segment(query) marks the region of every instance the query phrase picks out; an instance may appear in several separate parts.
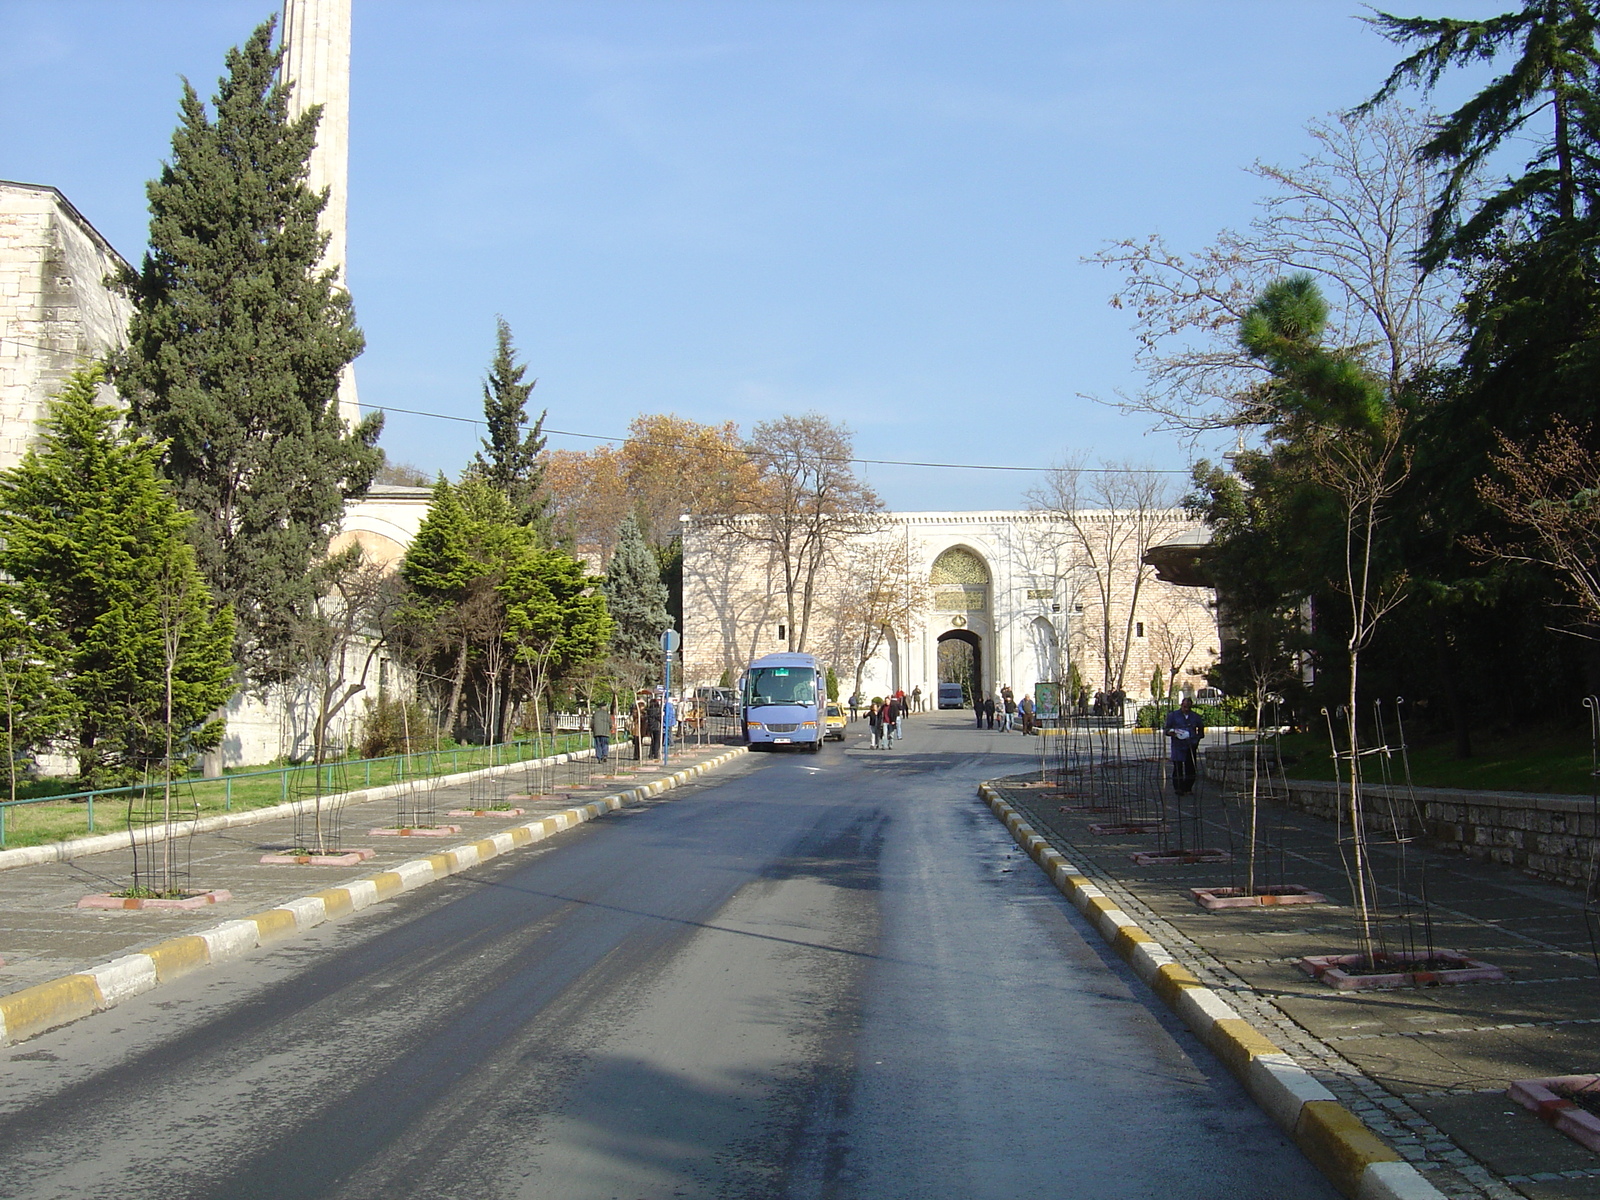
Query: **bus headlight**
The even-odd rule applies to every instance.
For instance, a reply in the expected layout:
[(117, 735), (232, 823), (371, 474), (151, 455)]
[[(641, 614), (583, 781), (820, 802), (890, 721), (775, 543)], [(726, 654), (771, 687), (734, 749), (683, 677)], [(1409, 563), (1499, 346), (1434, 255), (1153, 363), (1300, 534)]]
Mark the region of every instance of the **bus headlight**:
[(815, 729), (818, 727), (818, 723), (814, 721), (802, 722), (799, 728), (806, 729)]

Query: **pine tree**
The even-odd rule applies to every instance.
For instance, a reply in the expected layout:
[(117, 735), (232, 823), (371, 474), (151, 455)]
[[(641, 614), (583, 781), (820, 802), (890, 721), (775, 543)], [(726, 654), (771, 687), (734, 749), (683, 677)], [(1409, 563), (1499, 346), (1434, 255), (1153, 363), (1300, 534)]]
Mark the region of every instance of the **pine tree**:
[(660, 636), (670, 625), (667, 603), (667, 589), (661, 580), (658, 559), (644, 538), (636, 519), (630, 514), (619, 526), (616, 547), (605, 578), (604, 588), (608, 610), (616, 624), (612, 640), (613, 651), (621, 658), (645, 664), (659, 664), (661, 657)]
[[(1451, 67), (1473, 66), (1509, 52), (1514, 59), (1507, 70), (1441, 122), (1421, 151), (1422, 161), (1447, 168), (1446, 186), (1433, 218), (1423, 260), (1431, 268), (1451, 258), (1470, 259), (1495, 255), (1497, 237), (1518, 217), (1533, 224), (1568, 223), (1593, 213), (1600, 196), (1600, 99), (1594, 86), (1600, 69), (1600, 15), (1588, 0), (1523, 0), (1522, 8), (1485, 19), (1405, 18), (1382, 12), (1366, 19), (1393, 43), (1421, 46), (1396, 66), (1366, 109), (1381, 103), (1408, 81), (1431, 90)], [(1539, 148), (1523, 174), (1483, 199), (1463, 221), (1460, 210), (1474, 181), (1496, 150), (1509, 139), (1529, 136), (1528, 122), (1548, 110), (1552, 124), (1548, 138), (1534, 137)]]
[(270, 19), (229, 55), (211, 113), (185, 80), (171, 160), (146, 188), (151, 208), (150, 246), (140, 270), (123, 281), (135, 307), (128, 349), (114, 372), (135, 424), (163, 444), (161, 465), (181, 505), (197, 515), (190, 532), (201, 569), (215, 594), (237, 611), (239, 653), (252, 679), (265, 682), (293, 675), (295, 621), (316, 598), (311, 565), (322, 555), (349, 499), (364, 493), (380, 463), (377, 414), (350, 431), (339, 417), (337, 395), (341, 372), (364, 348), (348, 296), (320, 261), (328, 240), (316, 225), (327, 196), (310, 191), (305, 180), (320, 109), (290, 121)]
[(226, 607), (216, 611), (185, 534), (192, 518), (181, 510), (157, 472), (161, 446), (123, 427), (126, 413), (96, 399), (103, 374), (94, 367), (74, 375), (43, 421), (41, 439), (16, 468), (0, 476), (0, 572), (29, 588), (32, 618), (41, 634), (62, 648), (62, 678), (71, 696), (80, 774), (89, 783), (125, 782), (166, 759), (170, 734), (188, 751), (212, 748), (220, 741), (223, 723), (209, 718), (233, 693), (232, 616)]
[(527, 419), (526, 403), (538, 381), (522, 382), (527, 366), (518, 363), (509, 323), (498, 317), (496, 351), (483, 390), (484, 410), (489, 437), (483, 441), (484, 451), (476, 454), (473, 470), (509, 499), (521, 524), (543, 529), (547, 502), (543, 492), (544, 469), (541, 457), (546, 441), (541, 429), (546, 415), (543, 411), (525, 436), (522, 431)]

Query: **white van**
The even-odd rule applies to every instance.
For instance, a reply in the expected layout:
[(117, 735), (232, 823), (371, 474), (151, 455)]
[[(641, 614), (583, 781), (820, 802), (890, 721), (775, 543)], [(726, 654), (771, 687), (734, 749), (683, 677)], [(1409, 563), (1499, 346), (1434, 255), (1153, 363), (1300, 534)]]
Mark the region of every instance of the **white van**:
[(943, 709), (957, 709), (964, 708), (966, 703), (964, 697), (962, 684), (952, 682), (941, 682), (938, 686), (938, 708)]

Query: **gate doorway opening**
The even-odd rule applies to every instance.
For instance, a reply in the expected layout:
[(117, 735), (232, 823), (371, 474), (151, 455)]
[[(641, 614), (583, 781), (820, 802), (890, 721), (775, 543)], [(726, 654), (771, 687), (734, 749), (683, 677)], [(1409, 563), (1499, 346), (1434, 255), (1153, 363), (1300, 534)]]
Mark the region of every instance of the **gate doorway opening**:
[(962, 685), (965, 706), (970, 707), (975, 696), (981, 695), (982, 667), (981, 638), (968, 630), (951, 630), (939, 636), (937, 652), (938, 680), (941, 684), (952, 683)]

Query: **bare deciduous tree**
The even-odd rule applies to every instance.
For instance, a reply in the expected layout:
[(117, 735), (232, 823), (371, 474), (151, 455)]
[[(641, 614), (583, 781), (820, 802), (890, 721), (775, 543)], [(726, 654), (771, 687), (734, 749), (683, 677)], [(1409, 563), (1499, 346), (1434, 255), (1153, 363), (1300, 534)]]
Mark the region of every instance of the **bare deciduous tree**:
[(1593, 636), (1600, 619), (1600, 460), (1586, 448), (1594, 444), (1592, 427), (1578, 427), (1558, 416), (1540, 439), (1525, 447), (1499, 435), (1500, 453), (1490, 457), (1499, 477), (1478, 481), (1479, 495), (1525, 535), (1526, 540), (1496, 544), (1482, 537), (1467, 540), (1471, 548), (1487, 556), (1546, 567), (1569, 589), (1580, 612), (1584, 636)]
[(888, 541), (873, 540), (850, 548), (842, 557), (839, 571), (842, 587), (834, 625), (833, 661), (852, 672), (854, 694), (860, 696), (866, 665), (881, 651), (890, 631), (908, 638), (912, 626), (928, 604), (928, 586), (914, 572), (909, 549), (903, 540)]
[(1297, 166), (1287, 168), (1256, 162), (1248, 171), (1274, 187), (1259, 203), (1260, 213), (1245, 231), (1224, 230), (1211, 245), (1192, 255), (1173, 250), (1159, 235), (1115, 241), (1087, 260), (1121, 271), (1123, 282), (1110, 303), (1133, 312), (1138, 348), (1136, 359), (1150, 383), (1140, 394), (1119, 398), (1122, 407), (1156, 416), (1158, 427), (1190, 433), (1268, 421), (1270, 373), (1237, 344), (1239, 323), (1267, 282), (1290, 271), (1310, 272), (1328, 293), (1335, 316), (1329, 334), (1340, 346), (1356, 348), (1370, 369), (1394, 390), (1401, 380), (1444, 359), (1453, 343), (1459, 280), (1446, 270), (1427, 274), (1415, 265), (1437, 197), (1437, 182), (1415, 154), (1430, 133), (1424, 116), (1397, 104), (1384, 104), (1364, 115), (1342, 114), (1312, 122), (1306, 127), (1314, 148)]
[(854, 473), (851, 431), (815, 412), (798, 416), (788, 415), (754, 426), (747, 449), (761, 476), (747, 517), (726, 522), (726, 532), (768, 552), (780, 573), (787, 622), (784, 636), (789, 651), (804, 651), (809, 637), (818, 585), (831, 562), (852, 538), (878, 528), (883, 504), (875, 492)]
[(358, 546), (353, 546), (320, 565), (322, 595), (296, 629), (299, 649), (307, 666), (305, 677), (313, 692), (315, 711), (312, 730), (312, 761), (319, 765), (328, 759), (329, 728), (353, 698), (365, 691), (373, 669), (386, 644), (388, 621), (399, 600), (399, 586), (393, 573), (366, 558)]
[(1042, 487), (1029, 493), (1029, 501), (1037, 508), (1050, 512), (1060, 524), (1064, 555), (1083, 577), (1076, 590), (1086, 601), (1085, 623), (1094, 621), (1088, 636), (1101, 661), (1103, 689), (1108, 693), (1123, 689), (1142, 591), (1156, 571), (1143, 560), (1148, 550), (1187, 526), (1187, 518), (1175, 505), (1174, 489), (1168, 477), (1156, 471), (1125, 465), (1089, 470), (1079, 462), (1053, 468)]
[(1344, 523), (1344, 579), (1337, 585), (1348, 601), (1350, 630), (1347, 646), (1348, 688), (1343, 720), (1346, 734), (1352, 857), (1351, 876), (1355, 892), (1362, 953), (1369, 963), (1376, 961), (1378, 896), (1367, 845), (1358, 692), (1362, 656), (1384, 617), (1404, 599), (1408, 581), (1405, 572), (1385, 573), (1377, 559), (1379, 529), (1388, 517), (1388, 505), (1410, 474), (1410, 455), (1402, 440), (1400, 414), (1390, 411), (1372, 436), (1352, 435), (1349, 431), (1319, 427), (1308, 436), (1314, 478), (1339, 499)]
[(1201, 645), (1202, 620), (1209, 617), (1204, 600), (1192, 589), (1176, 589), (1172, 594), (1164, 596), (1156, 605), (1146, 605), (1145, 620), (1150, 654), (1165, 683), (1163, 694), (1171, 696), (1178, 680)]

